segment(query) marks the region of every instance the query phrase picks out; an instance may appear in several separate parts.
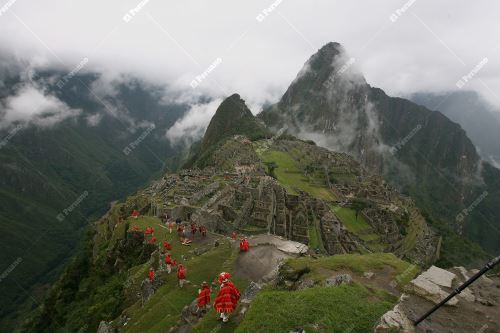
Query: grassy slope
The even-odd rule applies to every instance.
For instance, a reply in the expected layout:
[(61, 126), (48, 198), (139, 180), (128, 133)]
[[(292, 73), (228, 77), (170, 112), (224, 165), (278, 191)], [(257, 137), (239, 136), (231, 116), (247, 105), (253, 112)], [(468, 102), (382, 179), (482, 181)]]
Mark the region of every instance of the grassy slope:
[[(298, 327), (302, 327), (308, 332), (369, 332), (380, 316), (391, 308), (398, 298), (384, 290), (370, 287), (361, 284), (355, 283), (351, 285), (343, 285), (339, 287), (317, 287), (299, 291), (267, 290), (260, 293), (251, 305), (243, 321), (234, 332), (240, 333), (253, 332), (287, 332)], [(393, 272), (392, 278), (401, 287), (407, 284), (418, 272), (419, 268), (399, 259), (391, 254), (381, 254), (359, 255), (339, 255), (314, 259), (305, 257), (288, 260), (286, 264), (298, 271), (308, 267), (307, 278), (318, 280), (326, 279), (325, 270), (335, 270), (348, 269), (358, 273), (370, 271), (375, 272), (389, 266)]]
[(252, 304), (242, 324), (236, 329), (235, 333), (272, 332), (287, 332), (299, 327), (305, 328), (309, 332), (369, 332), (378, 318), (392, 307), (396, 297), (382, 291), (372, 290), (358, 284), (335, 287), (317, 287), (296, 292), (280, 291), (266, 291), (258, 295)]
[(325, 186), (319, 186), (310, 183), (311, 178), (303, 176), (303, 166), (288, 153), (269, 150), (270, 151), (261, 152), (261, 157), (264, 162), (275, 162), (278, 166), (275, 171), (276, 176), (278, 181), (292, 194), (297, 193), (297, 190), (305, 191), (315, 197), (330, 201), (335, 199), (333, 193)]
[[(180, 317), (181, 310), (196, 298), (198, 289), (202, 281), (214, 282), (221, 271), (234, 271), (233, 266), (237, 253), (230, 242), (224, 239), (220, 246), (200, 256), (196, 256), (187, 261), (180, 260), (182, 256), (193, 256), (190, 252), (194, 250), (195, 245), (189, 247), (181, 245), (175, 232), (171, 234), (159, 225), (159, 219), (148, 217), (143, 217), (133, 221), (131, 225), (136, 224), (142, 228), (150, 225), (155, 228), (155, 235), (160, 241), (167, 240), (173, 244), (172, 256), (181, 263), (185, 264), (187, 268), (187, 280), (191, 281), (181, 290), (178, 286), (178, 281), (175, 274), (163, 274), (159, 276), (166, 282), (155, 294), (145, 307), (141, 307), (139, 302), (130, 307), (126, 312), (133, 318), (128, 324), (125, 332), (167, 332), (168, 328), (176, 324)], [(145, 264), (132, 270), (128, 275), (137, 277), (133, 283), (138, 290), (141, 281), (147, 274), (148, 266)], [(206, 322), (203, 327), (218, 325), (212, 310), (205, 318)], [(250, 282), (242, 279), (234, 279), (235, 284), (242, 292)], [(212, 302), (215, 298), (217, 289), (212, 287)]]
[(307, 268), (311, 271), (308, 274), (315, 280), (327, 277), (322, 274), (320, 269), (336, 270), (344, 268), (360, 273), (371, 271), (376, 271), (382, 269), (386, 266), (390, 266), (394, 270), (392, 278), (402, 287), (412, 279), (419, 271), (418, 267), (400, 259), (391, 253), (376, 253), (372, 254), (347, 254), (324, 257), (314, 260), (307, 257), (291, 259), (286, 264), (298, 272)]

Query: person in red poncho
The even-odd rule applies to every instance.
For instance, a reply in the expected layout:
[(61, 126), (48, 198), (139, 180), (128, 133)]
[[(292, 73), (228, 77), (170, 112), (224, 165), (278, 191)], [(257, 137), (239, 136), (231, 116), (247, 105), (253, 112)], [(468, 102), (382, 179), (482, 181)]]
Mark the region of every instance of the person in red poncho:
[(167, 267), (167, 273), (170, 274), (173, 266), (176, 266), (176, 264), (175, 260), (173, 260), (170, 253), (168, 253), (165, 258), (165, 262)]
[(172, 246), (168, 241), (164, 241), (163, 244), (164, 249), (168, 251), (172, 250)]
[(199, 294), (197, 298), (197, 313), (200, 317), (202, 313), (206, 312), (206, 310), (209, 305), (211, 298), (210, 294), (211, 292), (210, 288), (207, 282), (204, 281), (201, 286), (201, 289), (199, 290)]
[(136, 218), (138, 218), (140, 214), (138, 210), (133, 210), (132, 215), (131, 213), (132, 218), (138, 219)]
[(154, 231), (154, 228), (148, 226), (144, 232), (145, 235), (148, 236), (153, 235)]
[(218, 279), (221, 284), (220, 290), (215, 300), (214, 305), (215, 310), (220, 314), (220, 318), (217, 320), (221, 320), (226, 323), (229, 319), (229, 315), (236, 309), (238, 301), (240, 297), (240, 293), (236, 286), (229, 280), (230, 276), (230, 273), (224, 272), (220, 274)]
[(249, 243), (247, 238), (242, 238), (240, 241), (240, 251), (243, 252), (247, 252), (249, 249)]
[(155, 273), (153, 268), (151, 267), (148, 273), (148, 277), (150, 281), (153, 281), (155, 276)]
[(179, 264), (177, 271), (177, 277), (178, 277), (180, 289), (181, 287), (182, 289), (185, 282), (187, 270), (184, 266), (185, 265)]
[(149, 241), (150, 244), (155, 244), (157, 240), (157, 239), (154, 235)]

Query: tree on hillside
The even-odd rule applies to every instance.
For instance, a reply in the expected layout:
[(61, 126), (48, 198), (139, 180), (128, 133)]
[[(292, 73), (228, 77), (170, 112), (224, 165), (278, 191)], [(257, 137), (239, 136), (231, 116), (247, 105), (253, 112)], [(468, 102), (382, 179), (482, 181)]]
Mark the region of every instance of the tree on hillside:
[(352, 201), (351, 206), (355, 211), (355, 216), (357, 221), (359, 214), (363, 209), (368, 208), (372, 205), (370, 203), (368, 200), (362, 199), (357, 198)]
[(274, 171), (275, 171), (276, 168), (278, 168), (278, 164), (276, 162), (272, 161), (268, 162), (265, 162), (265, 164), (267, 167), (268, 171), (268, 175), (276, 179), (277, 178)]

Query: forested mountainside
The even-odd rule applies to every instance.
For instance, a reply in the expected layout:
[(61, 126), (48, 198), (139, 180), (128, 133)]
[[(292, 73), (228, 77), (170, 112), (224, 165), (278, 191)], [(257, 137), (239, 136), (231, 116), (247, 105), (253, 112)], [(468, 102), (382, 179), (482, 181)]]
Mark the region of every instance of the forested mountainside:
[(419, 207), (429, 213), (428, 217), (435, 227), (441, 229), (446, 242), (453, 247), (460, 247), (460, 242), (456, 235), (462, 235), (479, 244), (488, 252), (495, 253), (500, 249), (498, 220), (499, 212), (495, 207), (500, 207), (500, 193), (497, 184), (500, 174), (499, 170), (481, 160), (466, 132), (458, 125), (439, 112), (429, 110), (405, 99), (387, 96), (383, 90), (370, 86), (356, 69), (355, 60), (349, 57), (343, 47), (337, 43), (328, 43), (308, 60), (279, 102), (264, 110), (259, 116), (270, 127), (276, 131), (285, 127), (302, 139), (314, 139), (319, 145), (350, 154), (364, 166), (381, 174), (394, 186), (414, 199)]
[[(0, 256), (0, 266), (9, 270), (0, 283), (2, 327), (9, 327), (17, 310), (27, 300), (21, 312), (26, 311), (26, 307), (37, 306), (50, 284), (60, 273), (68, 258), (75, 254), (86, 227), (108, 209), (111, 201), (118, 200), (135, 191), (154, 177), (176, 166), (177, 148), (172, 148), (165, 136), (165, 131), (181, 117), (188, 107), (182, 104), (161, 102), (160, 97), (151, 87), (143, 87), (141, 83), (133, 80), (116, 86), (114, 96), (101, 96), (103, 92), (91, 86), (99, 79), (98, 75), (89, 74), (73, 76), (59, 88), (58, 81), (65, 73), (54, 71), (32, 73), (29, 81), (13, 74), (2, 77), (0, 113), (8, 112), (10, 98), (19, 101), (26, 89), (32, 91), (39, 90), (49, 99), (58, 99), (61, 107), (76, 111), (73, 116), (48, 126), (43, 121), (53, 118), (60, 110), (49, 110), (34, 122), (14, 122), (0, 129), (2, 144), (0, 148), (0, 230), (2, 249)], [(44, 105), (30, 105), (33, 110)]]
[(433, 93), (416, 93), (409, 96), (412, 101), (426, 107), (430, 110), (434, 110), (436, 107), (451, 120), (459, 124), (466, 132), (478, 150), (478, 152), (482, 158), (498, 168), (500, 164), (500, 137), (500, 120), (499, 116), (500, 112), (486, 102), (478, 93), (472, 91), (452, 92), (435, 94)]
[[(173, 252), (199, 278), (209, 279), (214, 270), (235, 265), (235, 253), (221, 235), (228, 235), (233, 232), (246, 235), (274, 235), (306, 245), (318, 256), (357, 254), (392, 253), (424, 267), (436, 261), (439, 256), (440, 236), (431, 229), (411, 199), (401, 195), (380, 177), (367, 172), (354, 159), (343, 153), (336, 153), (289, 136), (247, 138), (236, 130), (229, 136), (223, 131), (213, 132), (213, 128), (229, 127), (250, 135), (255, 131), (245, 132), (250, 126), (264, 131), (238, 95), (232, 95), (222, 103), (208, 127), (203, 142), (210, 140), (218, 149), (208, 149), (211, 154), (198, 156), (203, 159), (203, 169), (185, 169), (176, 174), (169, 173), (125, 201), (114, 206), (109, 214), (93, 225), (83, 253), (70, 265), (35, 318), (27, 323), (26, 330), (51, 331), (60, 329), (77, 330), (87, 324), (90, 329), (96, 329), (101, 320), (117, 320), (126, 313), (130, 321), (124, 329), (134, 331), (152, 330), (164, 331), (168, 325), (175, 325), (188, 296), (174, 291), (167, 273), (163, 272), (165, 286), (158, 286), (158, 292), (175, 304), (171, 316), (160, 320), (163, 325), (153, 328), (144, 315), (148, 312), (159, 313), (158, 304), (152, 303), (145, 307), (139, 306), (144, 300), (136, 292), (150, 265), (159, 270), (163, 262), (162, 243), (164, 239), (175, 244)], [(222, 249), (213, 248), (204, 238), (194, 243), (195, 251), (185, 248), (165, 227), (157, 217), (165, 214), (206, 227), (210, 233), (209, 240), (220, 239)], [(147, 225), (155, 228), (155, 243), (147, 240), (142, 232)], [(146, 216), (137, 220), (129, 218), (135, 209)], [(240, 282), (242, 286), (248, 285), (249, 279), (242, 274)], [(208, 260), (213, 267), (202, 270), (207, 264)]]

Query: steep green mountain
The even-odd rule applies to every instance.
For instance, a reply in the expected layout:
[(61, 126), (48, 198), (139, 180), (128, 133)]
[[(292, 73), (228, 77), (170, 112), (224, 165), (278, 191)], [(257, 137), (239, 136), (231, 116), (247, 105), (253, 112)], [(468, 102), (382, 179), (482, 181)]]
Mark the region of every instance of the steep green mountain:
[[(323, 332), (341, 331), (368, 332), (380, 316), (394, 306), (405, 285), (424, 267), (434, 262), (439, 256), (440, 239), (410, 198), (403, 195), (346, 154), (333, 152), (287, 135), (252, 139), (234, 130), (231, 135), (213, 141), (217, 149), (207, 148), (212, 153), (205, 160), (206, 166), (167, 174), (113, 207), (108, 214), (91, 225), (83, 250), (69, 265), (44, 302), (25, 322), (21, 331), (39, 332), (115, 330), (124, 332), (288, 332), (300, 325)], [(236, 285), (243, 293), (241, 305), (228, 324), (220, 325), (212, 308), (202, 319), (193, 315), (195, 299), (202, 280), (212, 285), (212, 301), (218, 290), (216, 279), (221, 271), (230, 271)], [(195, 232), (190, 245), (183, 245), (176, 232), (170, 232), (159, 216), (166, 215), (182, 220), (189, 232), (191, 223), (205, 226), (209, 232), (206, 238)], [(163, 241), (168, 241), (173, 247), (170, 252), (178, 262), (186, 265), (189, 283), (182, 289), (178, 287), (175, 273), (168, 274), (165, 267)], [(236, 243), (229, 237), (233, 232), (250, 237), (251, 251), (241, 254)], [(353, 282), (339, 287), (329, 286), (328, 278), (342, 272), (352, 274)], [(249, 116), (231, 120), (229, 127), (246, 129), (246, 124), (254, 122)], [(142, 231), (153, 226), (156, 243)], [(146, 277), (151, 266), (157, 273), (152, 283)], [(213, 118), (220, 119), (227, 111), (224, 104)], [(130, 217), (133, 210), (141, 211), (139, 219)], [(204, 139), (214, 137), (209, 126)], [(364, 273), (379, 276), (371, 282)], [(288, 311), (296, 313), (293, 317), (282, 315)], [(271, 306), (278, 299), (281, 306)], [(255, 283), (268, 283), (265, 288)], [(265, 322), (255, 319), (264, 316)]]
[(224, 140), (237, 134), (247, 136), (250, 140), (254, 140), (269, 137), (270, 133), (262, 123), (256, 118), (253, 115), (245, 103), (238, 94), (233, 94), (225, 99), (217, 109), (207, 128), (206, 132), (202, 140), (194, 144), (191, 150), (190, 159), (185, 166), (189, 167), (194, 166), (202, 167), (206, 166), (214, 152)]
[[(0, 242), (2, 246), (0, 253), (1, 280), (0, 287), (0, 314), (2, 331), (8, 331), (15, 319), (17, 311), (21, 313), (31, 306), (36, 306), (51, 283), (59, 274), (69, 258), (78, 250), (81, 237), (88, 224), (107, 210), (111, 201), (117, 200), (135, 191), (153, 177), (176, 165), (175, 158), (178, 152), (172, 148), (164, 137), (165, 132), (186, 110), (188, 106), (174, 103), (165, 106), (149, 88), (147, 92), (137, 80), (116, 87), (117, 92), (114, 97), (102, 97), (100, 102), (88, 89), (99, 77), (95, 75), (79, 75), (73, 78), (60, 90), (52, 78), (62, 76), (57, 72), (45, 72), (36, 74), (34, 84), (45, 85), (45, 89), (72, 108), (83, 110), (77, 117), (65, 120), (51, 127), (44, 127), (28, 124), (20, 124), (20, 130), (11, 135), (13, 129), (7, 128), (1, 132), (1, 139), (8, 138), (0, 150)], [(15, 77), (6, 77), (2, 102), (19, 88), (27, 83)], [(89, 116), (98, 119), (97, 123), (89, 123)]]
[(497, 142), (500, 142), (500, 119), (497, 115), (500, 111), (496, 110), (474, 91), (457, 91), (443, 94), (421, 93), (412, 94), (409, 98), (414, 102), (424, 106), (432, 110), (439, 106), (439, 111), (458, 124), (465, 130), (472, 141), (478, 149), (478, 152), (483, 159), (498, 167), (500, 164), (500, 147)]
[[(404, 99), (387, 96), (381, 89), (371, 87), (355, 68), (355, 59), (349, 57), (339, 43), (328, 43), (310, 58), (278, 103), (265, 110), (258, 116), (276, 130), (285, 126), (302, 138), (315, 140), (322, 146), (351, 154), (367, 168), (383, 175), (393, 185), (416, 200), (417, 205), (431, 214), (429, 218), (438, 227), (461, 234), (478, 243), (492, 253), (500, 251), (500, 229), (499, 222), (500, 193), (495, 184), (500, 176), (500, 171), (481, 161), (474, 146), (462, 128), (439, 112), (430, 110)], [(445, 235), (445, 241), (452, 247), (458, 245), (454, 235)]]

